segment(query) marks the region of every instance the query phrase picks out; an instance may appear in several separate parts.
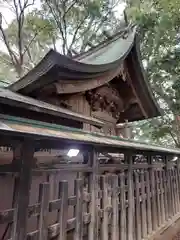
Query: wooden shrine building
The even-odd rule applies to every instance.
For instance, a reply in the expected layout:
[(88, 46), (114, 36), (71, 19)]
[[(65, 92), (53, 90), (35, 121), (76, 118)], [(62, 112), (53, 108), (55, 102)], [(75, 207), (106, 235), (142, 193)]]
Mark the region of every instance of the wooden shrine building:
[[(180, 200), (180, 181), (179, 162), (180, 150), (146, 144), (126, 139), (122, 130), (118, 125), (127, 121), (131, 122), (156, 117), (161, 114), (145, 76), (140, 58), (139, 45), (136, 27), (129, 26), (106, 41), (91, 49), (87, 52), (70, 58), (52, 50), (29, 72), (21, 79), (11, 85), (0, 88), (0, 221), (0, 240), (51, 240), (131, 240), (154, 239), (160, 237), (164, 228), (169, 229), (172, 222), (179, 222)], [(73, 149), (79, 154), (70, 157), (67, 153)], [(160, 239), (166, 239), (163, 234)]]

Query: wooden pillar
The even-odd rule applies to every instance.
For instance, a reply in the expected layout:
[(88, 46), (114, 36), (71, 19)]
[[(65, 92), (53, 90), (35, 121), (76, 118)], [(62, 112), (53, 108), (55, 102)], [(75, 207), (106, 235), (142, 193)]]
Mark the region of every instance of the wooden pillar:
[(163, 224), (165, 221), (165, 202), (164, 195), (163, 180), (163, 171), (162, 169), (159, 173), (160, 187), (160, 195), (161, 209), (161, 223)]
[(12, 239), (15, 240), (22, 240), (26, 239), (27, 229), (28, 208), (30, 192), (32, 173), (32, 168), (34, 164), (33, 162), (34, 148), (34, 144), (32, 141), (25, 139), (22, 143), (20, 149), (20, 159), (21, 161), (19, 181), (18, 192), (17, 197), (16, 208), (14, 216), (13, 233)]
[(134, 221), (133, 223), (134, 215), (134, 205), (133, 182), (133, 178), (132, 161), (132, 156), (129, 152), (126, 157), (127, 157), (128, 165), (129, 166), (128, 169), (127, 179), (128, 189), (128, 218), (127, 229), (128, 237), (127, 235), (127, 240), (133, 240), (134, 238)]
[(180, 185), (179, 187), (179, 181), (178, 180), (179, 176), (177, 175), (179, 175), (178, 168), (178, 163), (175, 170), (177, 171), (175, 171), (176, 185), (176, 196), (177, 200), (176, 198), (177, 202), (177, 212), (179, 212), (180, 210), (180, 202), (179, 189)]
[(89, 211), (91, 215), (91, 220), (89, 224), (88, 231), (88, 240), (92, 240), (99, 239), (98, 232), (98, 212), (97, 205), (98, 191), (97, 186), (98, 188), (98, 175), (97, 177), (98, 171), (98, 159), (97, 152), (93, 149), (90, 155), (90, 163), (92, 167), (92, 173), (90, 173), (88, 185), (88, 192), (91, 193), (91, 201), (89, 205)]
[(152, 232), (152, 215), (151, 208), (152, 210), (151, 205), (151, 196), (150, 185), (149, 170), (149, 168), (145, 173), (146, 184), (146, 188), (147, 202), (147, 230), (148, 234), (151, 234)]
[(38, 240), (47, 240), (48, 238), (48, 222), (49, 204), (49, 183), (42, 183), (44, 184), (40, 184), (39, 195), (39, 202), (41, 207), (40, 208), (40, 213), (38, 219), (38, 227), (39, 231)]
[(126, 239), (127, 234), (126, 229), (127, 224), (126, 221), (126, 204), (125, 187), (125, 173), (123, 172), (121, 173), (120, 174), (120, 238), (121, 240)]
[(118, 177), (117, 175), (113, 175), (112, 178), (112, 214), (113, 212), (112, 221), (112, 240), (119, 240), (119, 216), (118, 199)]
[(103, 175), (102, 177), (101, 175), (100, 182), (102, 192), (101, 207), (103, 211), (103, 213), (101, 225), (101, 239), (106, 240), (110, 239), (109, 238), (108, 234), (109, 234), (108, 227), (109, 229), (109, 217), (108, 208), (109, 204), (108, 197), (108, 177), (107, 175)]
[(152, 213), (152, 228), (154, 232), (157, 228), (157, 212), (156, 197), (155, 181), (155, 179), (154, 170), (152, 166), (153, 160), (152, 162), (153, 158), (154, 157), (150, 156), (150, 175), (151, 191), (151, 197), (152, 195), (151, 199)]
[(157, 221), (159, 227), (161, 224), (161, 213), (160, 200), (159, 185), (159, 177), (158, 175), (159, 171), (157, 170), (154, 171), (155, 175), (155, 189), (156, 189), (155, 191), (156, 195), (157, 209), (157, 214), (156, 212), (157, 216)]
[(141, 170), (140, 176), (141, 188), (141, 215), (142, 219), (140, 220), (142, 220), (141, 225), (142, 223), (142, 236), (144, 239), (147, 235), (147, 221), (146, 206), (145, 190), (144, 174), (144, 170)]
[(135, 172), (135, 216), (136, 232), (136, 240), (141, 240), (141, 218), (140, 203), (140, 197), (139, 184), (140, 186), (139, 181), (139, 173), (137, 172)]
[(60, 210), (61, 211), (58, 211), (57, 221), (59, 222), (60, 228), (60, 233), (58, 237), (58, 240), (66, 240), (67, 234), (67, 230), (66, 232), (67, 227), (68, 213), (68, 183), (65, 179), (64, 181), (60, 181), (59, 185), (58, 198), (59, 199), (61, 199)]
[(165, 171), (166, 172), (165, 176), (166, 174), (167, 188), (167, 197), (168, 213), (168, 218), (172, 216), (172, 205), (171, 190), (171, 182), (168, 163), (168, 159), (167, 156), (165, 160), (166, 164)]
[(83, 238), (83, 180), (81, 179), (76, 179), (75, 182), (75, 188), (74, 195), (76, 196), (77, 200), (77, 202), (75, 208), (75, 214), (76, 220), (75, 229), (74, 240), (82, 240)]

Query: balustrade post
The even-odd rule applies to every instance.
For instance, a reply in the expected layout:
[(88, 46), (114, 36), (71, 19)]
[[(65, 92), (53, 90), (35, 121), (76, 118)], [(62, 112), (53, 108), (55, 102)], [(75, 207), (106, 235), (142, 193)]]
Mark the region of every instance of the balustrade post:
[(157, 228), (157, 207), (156, 196), (155, 181), (155, 175), (154, 170), (152, 165), (153, 161), (153, 157), (151, 155), (149, 159), (150, 165), (150, 175), (151, 191), (151, 198), (152, 214), (152, 229), (154, 232)]
[(28, 139), (26, 139), (21, 143), (20, 150), (20, 173), (18, 185), (17, 202), (16, 200), (15, 208), (16, 208), (14, 216), (13, 233), (12, 240), (22, 240), (26, 239), (27, 229), (28, 208), (30, 192), (31, 183), (32, 175), (32, 169), (34, 165), (34, 161), (33, 157), (34, 153), (34, 142)]
[(95, 149), (94, 148), (90, 154), (90, 163), (92, 167), (92, 173), (90, 173), (88, 185), (88, 192), (92, 193), (91, 194), (91, 201), (89, 205), (89, 211), (91, 215), (91, 220), (88, 227), (88, 240), (92, 240), (97, 239), (99, 238), (98, 234), (99, 230), (98, 211), (97, 205), (98, 191), (98, 155)]
[(128, 172), (127, 176), (128, 190), (128, 214), (127, 231), (128, 233), (127, 240), (133, 240), (134, 238), (134, 221), (133, 223), (134, 215), (134, 198), (133, 181), (133, 175), (132, 162), (133, 164), (132, 154), (130, 153), (126, 153), (126, 157), (128, 161)]
[(165, 173), (167, 184), (167, 197), (168, 213), (168, 218), (172, 216), (173, 212), (172, 203), (171, 188), (171, 178), (170, 174), (169, 167), (168, 157), (166, 155), (165, 162)]
[(177, 179), (177, 190), (178, 204), (178, 213), (180, 210), (180, 159), (178, 156), (177, 161), (177, 173), (176, 171)]

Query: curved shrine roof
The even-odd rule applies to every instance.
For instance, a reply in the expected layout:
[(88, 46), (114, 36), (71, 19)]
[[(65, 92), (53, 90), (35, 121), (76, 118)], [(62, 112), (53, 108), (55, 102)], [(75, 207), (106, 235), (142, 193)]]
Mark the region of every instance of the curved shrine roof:
[[(65, 94), (85, 91), (94, 88), (96, 88), (109, 82), (114, 78), (119, 75), (123, 62), (127, 61), (128, 71), (130, 68), (130, 75), (132, 84), (140, 101), (142, 104), (144, 109), (147, 109), (147, 117), (150, 118), (160, 115), (160, 110), (155, 100), (150, 87), (145, 78), (141, 61), (139, 55), (140, 55), (136, 31), (136, 27), (130, 26), (115, 35), (109, 40), (104, 42), (84, 53), (71, 58), (63, 55), (51, 49), (40, 62), (34, 68), (18, 81), (9, 86), (9, 89), (27, 95), (31, 95), (32, 92), (42, 88), (52, 83), (60, 83), (60, 89), (57, 88), (58, 94)], [(144, 119), (143, 115), (137, 119), (131, 119), (136, 120)]]

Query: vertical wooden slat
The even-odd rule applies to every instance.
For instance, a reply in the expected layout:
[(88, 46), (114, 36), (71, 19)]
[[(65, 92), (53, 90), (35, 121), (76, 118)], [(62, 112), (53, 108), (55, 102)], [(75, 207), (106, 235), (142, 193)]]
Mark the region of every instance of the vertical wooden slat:
[(126, 224), (127, 226), (126, 219), (126, 210), (125, 193), (125, 175), (123, 171), (120, 175), (120, 212), (121, 210), (120, 215), (120, 238), (121, 240), (126, 239), (127, 234), (126, 233)]
[(106, 240), (108, 240), (108, 228), (109, 224), (108, 209), (109, 202), (108, 201), (108, 177), (106, 174), (105, 176), (101, 176), (100, 179), (102, 192), (101, 207), (103, 211), (103, 216), (101, 226), (101, 239)]
[(141, 240), (141, 218), (140, 203), (140, 198), (139, 183), (139, 173), (137, 172), (135, 172), (135, 216), (136, 222), (135, 220), (136, 226), (136, 240)]
[(27, 229), (28, 208), (30, 192), (31, 181), (32, 177), (32, 168), (34, 164), (33, 160), (34, 150), (34, 144), (32, 141), (28, 140), (24, 140), (24, 141), (21, 146), (21, 165), (19, 181), (18, 193), (17, 195), (16, 210), (14, 215), (13, 234), (12, 239), (15, 240), (22, 240), (26, 239)]
[(167, 221), (169, 216), (168, 211), (169, 207), (168, 209), (168, 202), (167, 189), (167, 185), (166, 172), (164, 169), (162, 173), (163, 175), (163, 180), (164, 194), (164, 200), (165, 214), (165, 220)]
[(47, 240), (48, 238), (48, 223), (47, 221), (49, 209), (49, 184), (47, 183), (42, 183), (44, 184), (40, 184), (39, 195), (40, 210), (40, 214), (38, 218), (38, 225), (39, 233), (38, 240)]
[(178, 158), (177, 161), (177, 176), (178, 188), (178, 192), (179, 206), (179, 212), (180, 210), (180, 158)]
[(170, 181), (169, 179), (170, 183), (170, 191), (171, 205), (171, 217), (175, 215), (175, 209), (174, 200), (174, 196), (173, 181), (172, 172), (171, 167), (169, 170), (168, 168), (169, 177)]
[(177, 208), (178, 210), (177, 203), (177, 196), (176, 192), (177, 194), (176, 189), (177, 189), (176, 184), (175, 171), (174, 167), (172, 170), (173, 184), (173, 189), (174, 201), (175, 215), (177, 212)]
[(133, 235), (134, 227), (133, 229), (134, 223), (133, 225), (134, 208), (134, 202), (133, 185), (133, 178), (132, 161), (132, 156), (128, 153), (127, 157), (126, 155), (129, 164), (127, 177), (128, 191), (128, 216), (127, 231), (128, 233), (127, 240), (133, 240)]
[(97, 154), (95, 150), (91, 150), (93, 151), (90, 154), (90, 158), (92, 169), (92, 173), (90, 173), (88, 185), (88, 192), (92, 193), (91, 194), (91, 201), (89, 205), (89, 211), (91, 215), (91, 221), (88, 227), (88, 240), (90, 240), (99, 239), (97, 238), (98, 230), (98, 222), (97, 217), (98, 219), (97, 199), (98, 189), (97, 190), (98, 183), (97, 179), (98, 167), (98, 161)]
[(161, 224), (161, 213), (160, 200), (160, 196), (159, 189), (160, 191), (159, 186), (159, 181), (158, 170), (156, 170), (155, 173), (155, 180), (156, 194), (157, 209), (157, 218), (158, 226), (162, 225)]
[(60, 227), (60, 232), (58, 238), (58, 240), (66, 240), (67, 233), (67, 229), (68, 211), (68, 182), (64, 180), (65, 181), (60, 181), (59, 185), (59, 189), (58, 198), (61, 199), (60, 211), (59, 209), (58, 214), (58, 220)]
[(113, 213), (112, 218), (112, 240), (119, 240), (119, 217), (118, 200), (118, 177), (117, 175), (113, 175), (112, 178), (112, 215)]
[(167, 168), (166, 172), (167, 186), (167, 194), (168, 208), (168, 218), (171, 217), (173, 213), (172, 212), (172, 204), (171, 189), (171, 185), (170, 180), (171, 182), (170, 177), (171, 179), (168, 167)]
[(179, 189), (180, 185), (179, 187), (178, 174), (178, 167), (177, 165), (175, 173), (176, 183), (176, 189), (177, 203), (177, 210), (179, 213), (180, 209), (180, 202)]
[(75, 193), (74, 193), (76, 197), (77, 201), (75, 208), (75, 216), (76, 220), (74, 236), (74, 240), (82, 240), (83, 236), (83, 183), (82, 179), (76, 179), (75, 182)]
[[(152, 167), (150, 170), (150, 174), (151, 190), (151, 197), (152, 195), (151, 199), (152, 213), (152, 226), (154, 232), (157, 228), (157, 212), (156, 197), (155, 181), (154, 169)], [(151, 158), (151, 165), (152, 163), (152, 156)]]
[(161, 209), (161, 223), (164, 223), (165, 221), (165, 213), (164, 200), (165, 202), (164, 197), (164, 193), (163, 182), (162, 169), (159, 173), (160, 187), (160, 195)]
[(146, 183), (146, 187), (147, 203), (147, 230), (148, 234), (151, 234), (152, 230), (152, 217), (151, 213), (152, 215), (151, 208), (151, 198), (150, 185), (149, 170), (149, 168), (145, 173)]
[(141, 221), (142, 219), (141, 225), (142, 223), (142, 236), (144, 239), (147, 235), (147, 223), (146, 208), (145, 190), (144, 175), (144, 170), (141, 170), (140, 176), (141, 186), (141, 214), (142, 218)]

